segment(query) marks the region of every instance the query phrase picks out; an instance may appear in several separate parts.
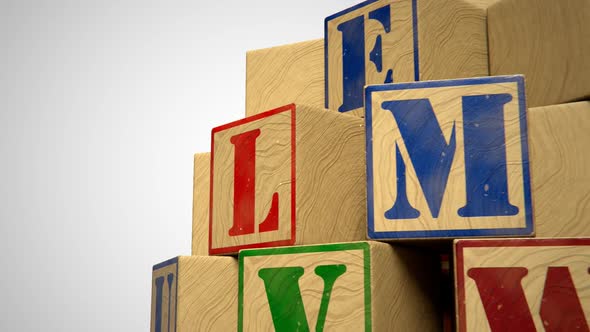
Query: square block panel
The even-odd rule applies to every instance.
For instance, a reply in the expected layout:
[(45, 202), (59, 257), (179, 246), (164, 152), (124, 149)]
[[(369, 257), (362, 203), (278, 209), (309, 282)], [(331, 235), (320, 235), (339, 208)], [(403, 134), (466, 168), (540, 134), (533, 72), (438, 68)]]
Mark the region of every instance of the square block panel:
[(296, 128), (295, 107), (285, 107), (215, 128), (212, 132), (211, 203), (210, 212), (211, 228), (210, 253), (225, 253), (254, 245), (276, 246), (293, 244), (295, 240), (295, 204), (296, 186), (295, 161), (296, 153), (295, 132)]
[(493, 77), (370, 86), (366, 89), (366, 115), (368, 236), (373, 239), (406, 239), (528, 235), (533, 235), (533, 221), (531, 203), (524, 80), (522, 76)]
[(455, 242), (455, 270), (458, 331), (589, 331), (588, 318), (590, 314), (590, 238), (563, 238), (561, 239), (516, 239), (494, 240), (459, 240)]

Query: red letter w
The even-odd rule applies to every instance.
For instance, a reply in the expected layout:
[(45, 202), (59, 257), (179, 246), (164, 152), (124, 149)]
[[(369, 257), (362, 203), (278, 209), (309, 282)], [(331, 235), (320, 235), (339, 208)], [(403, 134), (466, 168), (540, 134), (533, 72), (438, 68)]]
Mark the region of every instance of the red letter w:
[[(473, 268), (468, 271), (468, 276), (475, 281), (485, 310), (490, 327), (493, 332), (511, 331), (530, 332), (536, 331), (529, 307), (520, 281), (528, 274), (528, 269), (521, 267), (508, 267), (506, 268)], [(547, 273), (540, 310), (541, 319), (547, 332), (574, 331), (589, 332), (588, 325), (568, 267), (549, 267)]]

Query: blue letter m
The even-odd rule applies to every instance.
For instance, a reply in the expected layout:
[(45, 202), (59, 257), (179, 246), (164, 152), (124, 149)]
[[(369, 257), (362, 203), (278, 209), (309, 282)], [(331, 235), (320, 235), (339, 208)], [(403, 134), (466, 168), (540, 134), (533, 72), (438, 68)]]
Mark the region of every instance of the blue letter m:
[[(504, 105), (512, 100), (511, 94), (492, 94), (487, 95), (463, 96), (462, 101), (466, 190), (466, 205), (458, 210), (458, 216), (465, 217), (507, 216), (518, 214), (519, 208), (509, 203), (504, 122)], [(456, 149), (456, 123), (453, 124), (449, 142), (446, 141), (429, 99), (387, 101), (382, 103), (382, 108), (391, 112), (396, 122), (430, 211), (434, 218), (438, 218)], [(421, 214), (408, 201), (406, 185), (406, 164), (396, 143), (397, 195), (392, 208), (385, 212), (386, 219), (409, 219), (416, 218)]]

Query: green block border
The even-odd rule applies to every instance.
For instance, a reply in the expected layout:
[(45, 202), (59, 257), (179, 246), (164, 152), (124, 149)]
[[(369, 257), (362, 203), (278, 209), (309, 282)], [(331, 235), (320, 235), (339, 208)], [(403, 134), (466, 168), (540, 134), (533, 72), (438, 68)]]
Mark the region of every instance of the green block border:
[(371, 273), (370, 244), (367, 242), (354, 242), (352, 243), (343, 243), (315, 245), (287, 247), (243, 250), (239, 251), (239, 272), (238, 307), (238, 332), (243, 332), (243, 307), (244, 299), (243, 295), (244, 279), (244, 257), (257, 256), (266, 256), (292, 254), (322, 252), (329, 252), (355, 250), (363, 250), (364, 270), (365, 314), (365, 331), (372, 331), (371, 310)]

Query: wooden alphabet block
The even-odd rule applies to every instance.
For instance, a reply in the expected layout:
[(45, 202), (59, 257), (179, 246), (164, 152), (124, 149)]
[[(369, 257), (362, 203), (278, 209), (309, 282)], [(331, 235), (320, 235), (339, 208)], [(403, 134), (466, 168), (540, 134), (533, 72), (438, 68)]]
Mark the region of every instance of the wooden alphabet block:
[(527, 129), (524, 81), (522, 76), (491, 77), (369, 86), (366, 90), (366, 116), (368, 235), (370, 239), (408, 239), (532, 235), (533, 231), (527, 137)]
[(193, 195), (192, 237), (192, 255), (208, 255), (208, 239), (209, 215), (210, 175), (210, 153), (196, 153), (194, 157)]
[(484, 76), (488, 75), (486, 8), (493, 0), (443, 0), (429, 1), (407, 0), (369, 0), (330, 16), (325, 19), (326, 59), (326, 87), (325, 108), (363, 116), (363, 89), (365, 85)]
[(181, 332), (204, 331), (234, 331), (237, 324), (237, 282), (238, 264), (236, 259), (231, 257), (185, 256), (180, 256), (153, 266), (152, 284), (151, 327), (152, 332), (168, 331)]
[(350, 116), (299, 105), (292, 104), (212, 129), (212, 168), (209, 254), (234, 254), (246, 248), (280, 246), (361, 240), (365, 238), (365, 191), (364, 130), (362, 119)]
[(291, 103), (302, 104), (319, 108), (323, 108), (324, 102), (324, 39), (320, 39), (264, 49), (249, 51), (246, 56), (246, 116), (250, 116)]
[(439, 331), (443, 325), (436, 303), (438, 298), (438, 277), (436, 257), (418, 253), (407, 248), (394, 248), (387, 244), (375, 242), (357, 242), (352, 243), (276, 248), (241, 251), (239, 259), (239, 296), (238, 331), (379, 331)]
[(565, 1), (545, 0), (500, 0), (491, 5), (488, 10), (490, 75), (524, 74), (527, 81), (527, 101), (530, 107), (550, 105), (590, 98), (590, 30), (587, 25), (590, 20), (590, 0), (569, 0)]
[(531, 160), (531, 182), (533, 198), (533, 206), (536, 235), (540, 237), (590, 237), (590, 221), (584, 217), (590, 215), (590, 101), (534, 108), (530, 108), (528, 112), (529, 126), (529, 141)]
[(516, 239), (494, 240), (460, 240), (455, 242), (455, 258), (457, 322), (459, 332), (474, 331), (589, 331), (590, 303), (590, 238), (562, 239)]

